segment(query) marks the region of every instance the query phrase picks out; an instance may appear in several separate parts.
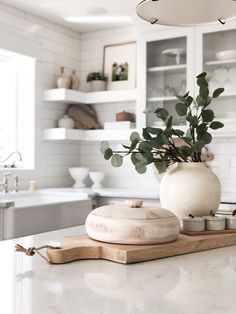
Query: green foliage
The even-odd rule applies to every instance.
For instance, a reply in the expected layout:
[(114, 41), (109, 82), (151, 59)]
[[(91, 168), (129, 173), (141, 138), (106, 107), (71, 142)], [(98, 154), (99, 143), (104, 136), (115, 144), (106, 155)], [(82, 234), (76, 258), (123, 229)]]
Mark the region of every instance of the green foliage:
[[(215, 120), (215, 116), (213, 110), (208, 108), (212, 101), (223, 93), (224, 89), (220, 88), (216, 89), (210, 97), (209, 92), (207, 77), (206, 71), (197, 76), (197, 84), (199, 88), (199, 93), (195, 99), (189, 95), (189, 92), (184, 95), (177, 95), (178, 103), (174, 106), (178, 116), (182, 117), (186, 120), (188, 128), (186, 132), (174, 128), (173, 123), (173, 118), (165, 108), (157, 108), (152, 111), (158, 119), (162, 120), (164, 124), (164, 128), (147, 127), (142, 130), (142, 138), (138, 132), (133, 132), (130, 137), (130, 145), (123, 145), (124, 151), (113, 151), (108, 142), (104, 140), (101, 144), (100, 149), (106, 160), (111, 159), (111, 162), (114, 167), (120, 167), (123, 163), (123, 159), (126, 155), (130, 155), (133, 164), (137, 172), (141, 174), (147, 171), (147, 165), (153, 163), (158, 171), (162, 174), (172, 164), (176, 162), (201, 162), (201, 153), (203, 148), (213, 140), (209, 130), (215, 130), (225, 126), (220, 122)], [(176, 139), (182, 140), (182, 144), (180, 147), (176, 145)], [(150, 110), (145, 111), (150, 113)]]
[(87, 77), (87, 82), (90, 82), (96, 80), (103, 81), (107, 81), (108, 78), (103, 73), (99, 72), (92, 72), (88, 74)]

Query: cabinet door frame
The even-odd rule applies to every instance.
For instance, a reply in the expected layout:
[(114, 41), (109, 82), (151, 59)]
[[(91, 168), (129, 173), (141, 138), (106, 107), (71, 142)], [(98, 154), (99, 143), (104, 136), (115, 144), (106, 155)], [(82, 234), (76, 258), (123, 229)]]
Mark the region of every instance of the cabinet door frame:
[(136, 120), (138, 130), (146, 126), (146, 118), (144, 113), (143, 115), (143, 111), (146, 107), (147, 97), (147, 43), (149, 42), (163, 40), (173, 39), (182, 37), (186, 37), (186, 42), (187, 52), (186, 50), (187, 64), (186, 73), (187, 89), (191, 95), (194, 93), (194, 81), (195, 69), (194, 67), (195, 63), (194, 59), (195, 55), (194, 53), (195, 49), (195, 34), (194, 27), (186, 27), (174, 28), (170, 27), (167, 29), (161, 30), (157, 28), (155, 32), (144, 33), (140, 34), (137, 42), (138, 52), (138, 65), (137, 72), (138, 74), (137, 87), (139, 91), (139, 99), (137, 103), (137, 110), (138, 114)]
[(234, 21), (230, 21), (223, 25), (219, 23), (211, 24), (210, 25), (198, 26), (195, 27), (195, 35), (196, 43), (195, 56), (196, 54), (195, 61), (195, 69), (196, 75), (202, 72), (203, 72), (203, 48), (204, 50), (203, 43), (203, 36), (206, 34), (214, 33), (219, 32), (223, 32), (235, 29), (235, 33), (236, 31), (236, 20)]

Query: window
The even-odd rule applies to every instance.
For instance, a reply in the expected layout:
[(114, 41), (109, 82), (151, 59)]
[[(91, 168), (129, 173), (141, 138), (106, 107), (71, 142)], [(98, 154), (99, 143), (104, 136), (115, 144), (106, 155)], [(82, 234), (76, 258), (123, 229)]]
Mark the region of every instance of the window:
[[(25, 169), (34, 169), (34, 149), (35, 127), (35, 59), (27, 56), (22, 55), (5, 50), (0, 50), (0, 168), (7, 167), (22, 167)], [(8, 155), (10, 157), (7, 161)]]

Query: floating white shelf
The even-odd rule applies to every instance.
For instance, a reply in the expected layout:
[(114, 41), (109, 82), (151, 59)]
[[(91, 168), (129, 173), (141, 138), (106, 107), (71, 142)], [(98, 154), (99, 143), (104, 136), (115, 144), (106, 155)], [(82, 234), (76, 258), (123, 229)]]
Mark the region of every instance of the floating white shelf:
[[(125, 141), (129, 141), (130, 134), (135, 131), (141, 132), (137, 129), (121, 130), (80, 130), (76, 129), (54, 128), (44, 130), (44, 140), (51, 141), (75, 141), (92, 142), (101, 141), (105, 140), (118, 142)], [(219, 121), (222, 121), (224, 124), (224, 128), (216, 130), (211, 130), (212, 136), (217, 138), (222, 137), (220, 138), (227, 137), (236, 137), (236, 124), (232, 122), (227, 123), (227, 121), (219, 118)], [(175, 125), (174, 128), (179, 129), (186, 132), (188, 127), (185, 125)], [(159, 126), (160, 129), (165, 127)], [(152, 126), (157, 128), (157, 126)]]
[(81, 130), (75, 129), (55, 128), (50, 128), (52, 129), (48, 129), (44, 130), (44, 140), (63, 141), (101, 141), (105, 140), (112, 141), (116, 141), (129, 140), (130, 135), (133, 131), (137, 131), (135, 129), (121, 130)]
[(230, 59), (228, 60), (216, 60), (205, 62), (205, 65), (208, 66), (218, 65), (231, 64), (236, 64), (236, 59)]
[(48, 90), (44, 92), (44, 100), (47, 101), (59, 102), (69, 104), (92, 104), (107, 103), (116, 102), (133, 101), (137, 101), (137, 94), (138, 94), (136, 89), (128, 90), (107, 91), (93, 92), (86, 93), (67, 89), (61, 89), (57, 88), (59, 89), (54, 89)]
[(146, 70), (151, 73), (156, 72), (174, 71), (178, 71), (181, 70), (181, 71), (187, 68), (187, 65), (185, 64), (182, 64), (178, 65), (173, 65), (167, 66), (151, 67)]
[(150, 97), (146, 100), (149, 102), (159, 102), (170, 101), (174, 101), (178, 99), (174, 96), (164, 96), (162, 97)]

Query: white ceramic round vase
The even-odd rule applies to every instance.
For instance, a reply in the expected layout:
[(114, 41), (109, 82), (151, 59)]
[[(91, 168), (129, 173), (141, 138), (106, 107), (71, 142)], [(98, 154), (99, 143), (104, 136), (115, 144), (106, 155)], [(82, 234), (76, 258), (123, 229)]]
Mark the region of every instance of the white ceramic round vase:
[(169, 168), (162, 178), (160, 185), (160, 200), (163, 208), (167, 208), (174, 213), (180, 219), (191, 214), (195, 216), (202, 216), (209, 215), (210, 211), (216, 212), (220, 204), (221, 190), (220, 183), (216, 175), (203, 163), (187, 163), (183, 162), (181, 163), (177, 163)]
[(58, 120), (58, 127), (61, 128), (73, 129), (75, 126), (75, 121), (67, 115), (65, 114), (63, 117)]

